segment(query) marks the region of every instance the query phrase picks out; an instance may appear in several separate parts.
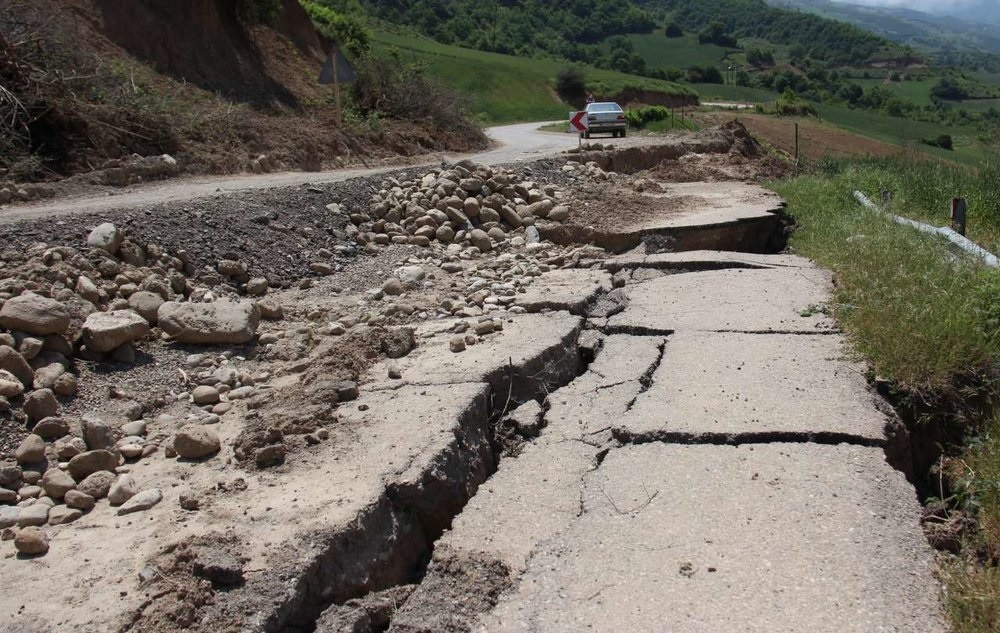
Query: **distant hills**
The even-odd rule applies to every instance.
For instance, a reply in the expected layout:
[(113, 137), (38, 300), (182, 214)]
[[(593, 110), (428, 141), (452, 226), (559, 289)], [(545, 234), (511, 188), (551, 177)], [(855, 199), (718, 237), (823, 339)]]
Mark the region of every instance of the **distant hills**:
[[(939, 63), (960, 66), (1000, 66), (1000, 3), (996, 0), (974, 0), (948, 7), (944, 2), (933, 2), (937, 15), (907, 8), (879, 7), (828, 0), (768, 0), (774, 6), (796, 9), (853, 24), (883, 36), (891, 40), (930, 53)], [(963, 19), (957, 15), (964, 15), (970, 19)], [(952, 16), (943, 12), (950, 11)]]

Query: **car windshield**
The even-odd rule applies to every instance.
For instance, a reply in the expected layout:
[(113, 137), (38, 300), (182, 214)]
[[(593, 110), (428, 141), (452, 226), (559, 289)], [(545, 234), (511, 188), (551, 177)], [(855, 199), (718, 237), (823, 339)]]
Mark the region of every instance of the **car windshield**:
[(614, 103), (596, 103), (588, 105), (587, 111), (592, 113), (597, 112), (621, 112), (622, 110), (618, 104)]

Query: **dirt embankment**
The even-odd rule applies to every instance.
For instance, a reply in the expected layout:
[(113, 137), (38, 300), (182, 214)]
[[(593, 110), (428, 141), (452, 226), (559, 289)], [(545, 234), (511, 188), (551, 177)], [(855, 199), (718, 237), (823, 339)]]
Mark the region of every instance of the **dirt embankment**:
[(328, 47), (295, 0), (283, 0), (280, 13), (268, 25), (252, 21), (240, 0), (181, 0), (165, 3), (154, 0), (53, 0), (47, 3), (13, 0), (0, 4), (0, 80), (11, 98), (0, 99), (0, 190), (6, 182), (9, 196), (45, 196), (45, 190), (20, 191), (13, 183), (53, 181), (84, 173), (95, 184), (131, 184), (106, 181), (106, 170), (121, 168), (133, 156), (171, 155), (185, 173), (223, 173), (293, 169), (313, 170), (355, 163), (366, 157), (415, 154), (440, 149), (460, 151), (486, 146), (483, 134), (457, 134), (428, 120), (415, 122), (382, 118), (338, 124), (332, 88), (316, 83)]

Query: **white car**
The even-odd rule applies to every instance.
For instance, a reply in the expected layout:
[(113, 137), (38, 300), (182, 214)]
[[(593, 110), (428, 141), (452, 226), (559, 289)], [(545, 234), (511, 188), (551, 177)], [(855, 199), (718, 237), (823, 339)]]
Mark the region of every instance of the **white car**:
[(588, 121), (588, 130), (582, 133), (583, 137), (589, 139), (592, 133), (611, 133), (612, 137), (623, 137), (627, 136), (628, 125), (624, 111), (616, 102), (603, 102), (601, 103), (588, 103), (585, 109)]

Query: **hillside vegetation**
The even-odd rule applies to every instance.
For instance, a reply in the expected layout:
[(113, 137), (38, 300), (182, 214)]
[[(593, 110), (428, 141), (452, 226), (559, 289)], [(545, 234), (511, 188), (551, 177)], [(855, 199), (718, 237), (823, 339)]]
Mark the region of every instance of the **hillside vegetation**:
[(92, 3), (75, 0), (9, 0), (0, 4), (0, 182), (52, 180), (114, 166), (133, 155), (171, 154), (186, 172), (205, 172), (317, 168), (346, 162), (357, 156), (412, 154), (435, 148), (466, 149), (486, 145), (485, 135), (462, 114), (440, 106), (456, 100), (432, 100), (441, 90), (421, 79), (387, 73), (372, 62), (359, 60), (359, 97), (375, 82), (409, 107), (400, 110), (383, 97), (381, 101), (345, 98), (348, 109), (340, 125), (331, 88), (316, 81), (326, 56), (326, 46), (297, 0), (181, 0), (166, 5), (155, 0)]
[(714, 0), (708, 3), (701, 0), (636, 0), (638, 4), (666, 16), (688, 31), (701, 32), (715, 28), (738, 38), (759, 38), (775, 44), (803, 47), (807, 55), (813, 59), (836, 64), (862, 64), (879, 58), (907, 60), (917, 58), (914, 53), (874, 34), (846, 23), (827, 19), (806, 13), (781, 9), (770, 6), (763, 0)]

